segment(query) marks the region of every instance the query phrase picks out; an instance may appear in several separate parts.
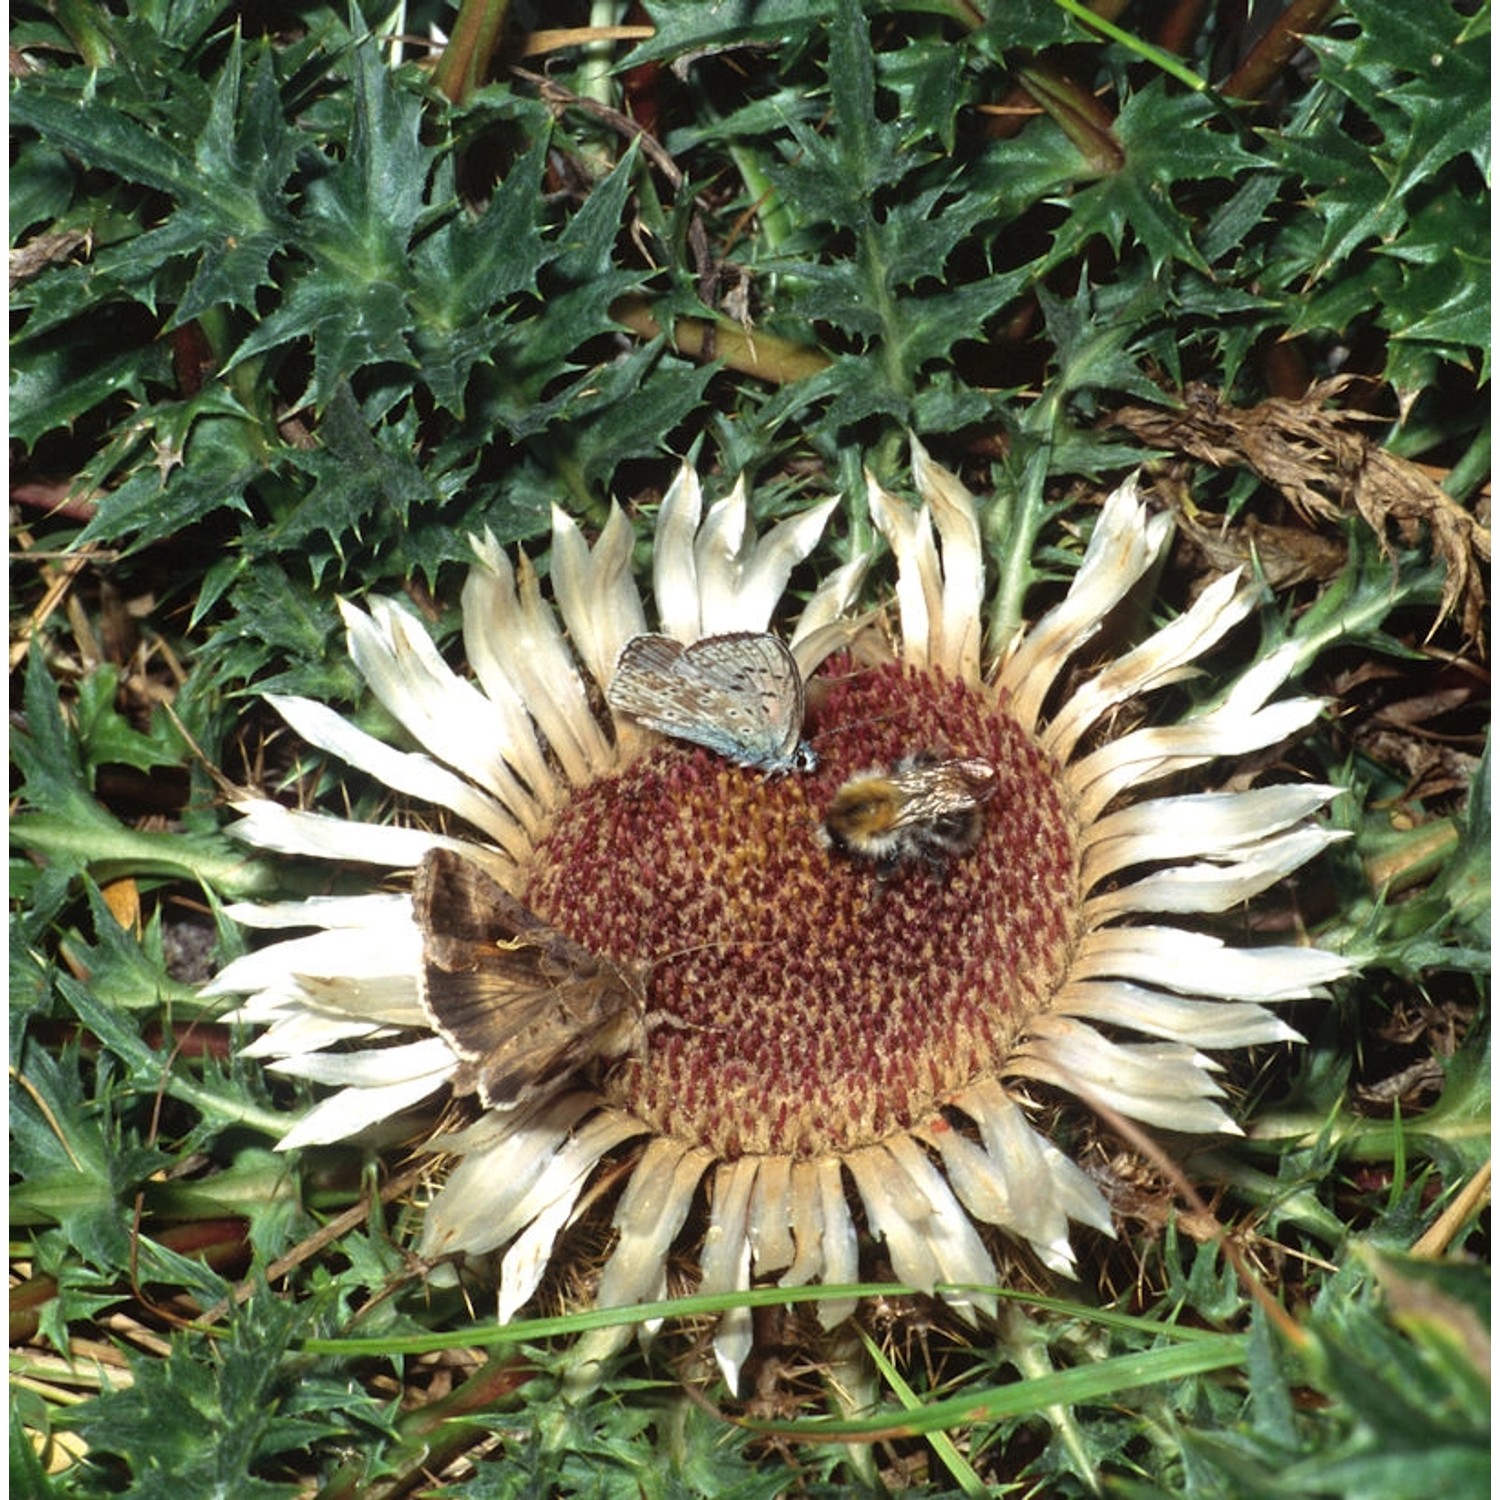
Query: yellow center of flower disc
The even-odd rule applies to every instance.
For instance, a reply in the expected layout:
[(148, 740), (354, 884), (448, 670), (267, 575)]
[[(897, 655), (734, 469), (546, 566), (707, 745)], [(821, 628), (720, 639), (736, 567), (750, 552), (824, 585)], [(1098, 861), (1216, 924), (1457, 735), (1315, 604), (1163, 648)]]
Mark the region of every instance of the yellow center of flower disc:
[[(650, 966), (646, 1053), (614, 1067), (603, 1084), (606, 1097), (662, 1134), (704, 1146), (724, 1160), (748, 1154), (814, 1155), (856, 1148), (930, 1119), (953, 1093), (999, 1066), (1023, 1024), (1051, 994), (1065, 969), (1076, 930), (1077, 864), (1071, 818), (1052, 763), (1002, 706), (952, 680), (890, 667), (820, 677), (806, 727), (821, 760), (816, 772), (769, 778), (700, 749), (665, 741), (619, 775), (583, 789), (560, 814), (539, 850), (526, 899), (543, 917), (594, 952)], [(916, 754), (988, 758), (999, 772), (977, 847), (939, 869), (911, 860), (883, 880), (873, 864), (826, 849), (817, 837), (825, 809), (848, 777)]]

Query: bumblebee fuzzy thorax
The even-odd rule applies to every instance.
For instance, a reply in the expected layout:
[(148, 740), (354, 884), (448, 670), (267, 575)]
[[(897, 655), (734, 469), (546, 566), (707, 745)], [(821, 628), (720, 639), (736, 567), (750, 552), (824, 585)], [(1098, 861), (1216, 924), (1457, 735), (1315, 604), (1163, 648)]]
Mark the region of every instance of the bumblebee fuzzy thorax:
[(890, 842), (899, 817), (901, 801), (897, 785), (887, 773), (866, 771), (851, 778), (836, 793), (824, 817), (823, 838), (828, 846), (842, 850), (879, 848), (883, 852)]

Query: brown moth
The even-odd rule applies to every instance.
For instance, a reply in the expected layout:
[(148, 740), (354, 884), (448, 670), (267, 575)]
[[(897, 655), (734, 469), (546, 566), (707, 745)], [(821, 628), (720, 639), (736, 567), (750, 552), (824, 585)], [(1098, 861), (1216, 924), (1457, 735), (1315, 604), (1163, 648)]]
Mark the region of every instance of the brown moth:
[(434, 1029), (462, 1061), (453, 1083), (456, 1093), (476, 1093), (485, 1108), (510, 1108), (594, 1061), (622, 1057), (641, 1049), (645, 1039), (646, 967), (619, 963), (597, 956), (553, 928), (471, 862), (447, 849), (427, 853), (413, 880), (413, 909), (424, 940), (421, 1002)]

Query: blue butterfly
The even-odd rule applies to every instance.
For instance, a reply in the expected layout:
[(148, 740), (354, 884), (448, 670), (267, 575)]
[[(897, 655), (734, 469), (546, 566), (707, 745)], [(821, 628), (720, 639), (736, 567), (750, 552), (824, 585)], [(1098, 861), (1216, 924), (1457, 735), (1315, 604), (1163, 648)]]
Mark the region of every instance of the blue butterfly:
[(803, 681), (792, 653), (778, 637), (765, 632), (742, 632), (706, 637), (686, 646), (671, 637), (649, 634), (633, 637), (623, 648), (606, 695), (611, 708), (656, 731), (703, 746), (740, 765), (759, 769), (770, 775), (813, 770), (818, 762), (811, 746), (801, 739), (805, 700)]

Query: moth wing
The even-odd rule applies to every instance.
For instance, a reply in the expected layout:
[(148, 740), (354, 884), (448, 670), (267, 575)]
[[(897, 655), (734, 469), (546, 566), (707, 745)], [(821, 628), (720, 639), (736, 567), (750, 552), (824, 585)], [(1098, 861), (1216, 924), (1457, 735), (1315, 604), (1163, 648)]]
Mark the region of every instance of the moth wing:
[(424, 978), (421, 1000), (432, 1024), (462, 1059), (475, 1062), (546, 1007), (552, 983), (541, 967), (549, 938), (565, 957), (569, 940), (552, 929), (476, 865), (449, 850), (433, 850), (422, 860), (413, 883), (413, 907), (423, 938)]
[(485, 1108), (510, 1108), (597, 1058), (618, 1056), (633, 1049), (643, 1034), (643, 1021), (627, 983), (596, 993), (587, 1022), (582, 1025), (570, 1005), (555, 992), (533, 989), (501, 995), (493, 984), (494, 976), (482, 971), (454, 974), (428, 971), (423, 1000), (431, 1014), (445, 1017), (446, 1026), (433, 1022), (449, 1042), (462, 1035), (477, 1046), (457, 1047), (463, 1064), (454, 1081), (458, 1093), (476, 1092)]
[(633, 1046), (644, 1022), (645, 990), (640, 971), (598, 957), (549, 926), (470, 861), (440, 849), (426, 856), (414, 882), (413, 902), (425, 943), (421, 1002), (432, 1026), (465, 1064), (457, 1081), (460, 1091), (476, 1090), (487, 1108), (518, 1103), (543, 1083), (571, 1072), (596, 1056), (616, 1056)]
[(471, 949), (492, 942), (499, 935), (509, 939), (534, 930), (552, 931), (545, 923), (476, 864), (448, 849), (433, 849), (424, 858), (415, 875), (412, 890), (413, 912), (423, 936), (425, 961), (451, 969), (462, 968)]

